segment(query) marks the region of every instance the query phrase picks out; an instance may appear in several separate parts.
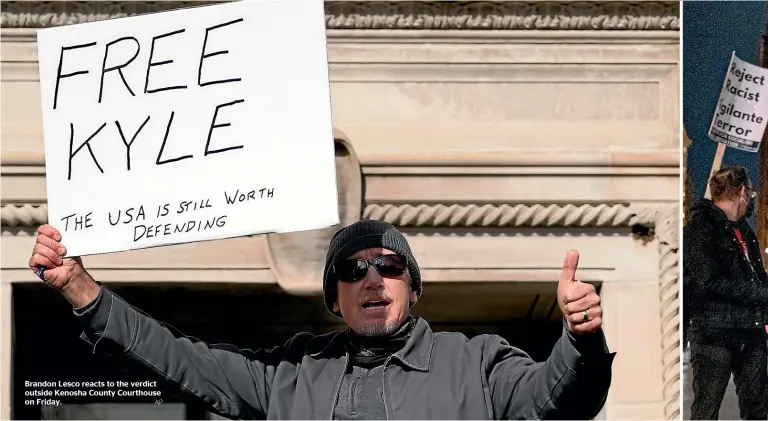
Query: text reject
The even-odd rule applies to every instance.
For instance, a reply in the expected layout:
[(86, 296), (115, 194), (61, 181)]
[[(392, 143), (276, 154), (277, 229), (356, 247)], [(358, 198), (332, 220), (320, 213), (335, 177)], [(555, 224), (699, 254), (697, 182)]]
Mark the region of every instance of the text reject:
[(758, 151), (768, 120), (768, 85), (766, 81), (768, 70), (748, 63), (738, 58), (734, 52), (731, 57), (714, 115), (710, 125), (708, 136), (714, 141), (725, 145), (729, 147), (753, 153)]

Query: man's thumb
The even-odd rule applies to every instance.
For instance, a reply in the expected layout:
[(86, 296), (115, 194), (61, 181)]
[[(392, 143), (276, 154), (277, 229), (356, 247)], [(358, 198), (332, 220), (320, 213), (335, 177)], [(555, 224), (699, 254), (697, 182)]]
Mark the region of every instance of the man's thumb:
[(560, 283), (563, 284), (568, 284), (576, 281), (576, 271), (578, 267), (579, 259), (579, 255), (578, 251), (574, 250), (569, 250), (566, 255), (561, 274)]

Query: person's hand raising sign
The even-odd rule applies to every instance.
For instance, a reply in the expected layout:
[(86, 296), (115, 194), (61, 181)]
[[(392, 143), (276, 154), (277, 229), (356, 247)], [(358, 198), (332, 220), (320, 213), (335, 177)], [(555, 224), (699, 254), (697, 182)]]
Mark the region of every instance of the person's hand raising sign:
[(596, 332), (602, 327), (602, 315), (601, 300), (594, 286), (587, 283), (583, 283), (576, 279), (576, 272), (579, 260), (579, 253), (575, 250), (570, 250), (566, 256), (558, 285), (557, 296), (559, 306), (567, 322), (568, 329), (574, 334), (587, 334)]

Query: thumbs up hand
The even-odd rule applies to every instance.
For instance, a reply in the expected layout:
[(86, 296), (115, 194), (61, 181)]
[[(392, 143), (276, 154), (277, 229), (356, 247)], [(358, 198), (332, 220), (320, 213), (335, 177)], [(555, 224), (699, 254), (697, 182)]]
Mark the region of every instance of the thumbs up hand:
[(567, 327), (572, 334), (579, 335), (597, 332), (602, 327), (602, 315), (601, 300), (593, 285), (581, 282), (575, 278), (579, 260), (579, 253), (575, 250), (570, 250), (566, 256), (558, 285), (557, 296), (559, 307), (567, 322)]

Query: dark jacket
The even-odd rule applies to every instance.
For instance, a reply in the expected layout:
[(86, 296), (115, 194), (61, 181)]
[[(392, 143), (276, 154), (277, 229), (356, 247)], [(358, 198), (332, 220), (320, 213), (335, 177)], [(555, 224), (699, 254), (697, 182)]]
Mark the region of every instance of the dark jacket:
[[(683, 229), (684, 295), (684, 320), (695, 326), (721, 328), (763, 328), (768, 322), (768, 277), (764, 269), (760, 248), (756, 234), (745, 220), (734, 222), (729, 220), (724, 212), (710, 200), (702, 199), (691, 208), (689, 221)], [(735, 232), (738, 227), (748, 248), (748, 260)]]
[[(298, 334), (282, 346), (254, 351), (242, 350), (230, 345), (211, 345), (186, 336), (142, 313), (103, 286), (98, 299), (83, 312), (75, 311), (86, 325), (82, 338), (94, 346), (94, 352), (114, 359), (131, 374), (146, 380), (154, 380), (186, 401), (202, 404), (212, 412), (229, 418), (244, 419), (330, 419), (349, 357), (344, 346), (345, 335), (338, 332), (317, 336), (306, 333)], [(433, 333), (426, 321), (419, 318), (405, 347), (388, 359), (384, 371), (383, 396), (387, 417), (391, 419), (589, 419), (595, 417), (604, 405), (611, 381), (611, 370), (614, 354), (608, 352), (602, 332), (578, 342), (565, 331), (546, 363), (537, 363), (498, 336), (482, 335), (469, 339), (460, 333)]]

